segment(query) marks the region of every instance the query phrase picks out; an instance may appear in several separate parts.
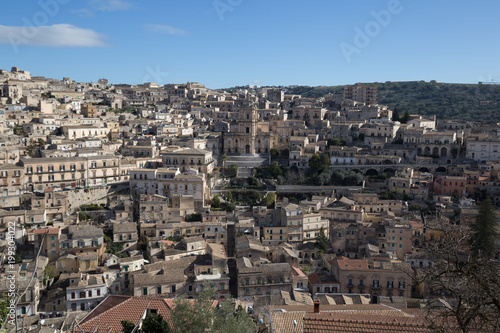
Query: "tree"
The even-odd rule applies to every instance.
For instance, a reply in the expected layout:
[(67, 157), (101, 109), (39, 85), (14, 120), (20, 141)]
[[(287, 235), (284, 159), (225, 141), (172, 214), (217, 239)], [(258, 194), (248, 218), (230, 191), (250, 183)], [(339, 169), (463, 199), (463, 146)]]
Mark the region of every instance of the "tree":
[(141, 332), (144, 333), (154, 333), (158, 332), (163, 333), (167, 333), (171, 332), (171, 330), (168, 323), (164, 320), (162, 315), (160, 314), (150, 313), (144, 320), (142, 326)]
[(52, 266), (47, 265), (44, 270), (45, 274), (51, 279), (57, 278), (59, 275), (59, 274), (56, 269)]
[(392, 116), (391, 120), (394, 121), (398, 121), (400, 120), (399, 113), (396, 107), (395, 106), (393, 113), (392, 112)]
[(215, 297), (215, 291), (208, 289), (200, 294), (197, 300), (175, 299), (175, 307), (172, 309), (170, 318), (172, 322), (173, 331), (181, 333), (195, 333), (216, 332), (225, 333), (240, 332), (245, 333), (256, 332), (256, 326), (249, 314), (242, 309), (238, 310), (235, 309), (232, 299), (218, 301), (216, 306)]
[(131, 333), (135, 327), (137, 325), (132, 322), (133, 321), (127, 320), (122, 320), (121, 323), (123, 329), (123, 333)]
[(317, 248), (324, 252), (329, 249), (329, 240), (325, 233), (324, 229), (325, 228), (321, 227), (319, 233), (316, 238), (316, 242), (315, 244)]
[(497, 234), (496, 227), (496, 223), (495, 208), (491, 199), (488, 197), (482, 201), (479, 207), (479, 211), (476, 217), (475, 222), (471, 227), (473, 232), (472, 237), (472, 250), (475, 256), (483, 255), (489, 258), (491, 258), (498, 250), (495, 243), (495, 239)]
[(225, 211), (228, 212), (233, 212), (236, 208), (236, 204), (232, 202), (227, 202), (225, 205)]
[(273, 158), (274, 158), (278, 156), (279, 156), (279, 152), (276, 148), (272, 148), (270, 151), (272, 159)]
[(274, 203), (276, 200), (276, 194), (273, 192), (268, 192), (266, 196), (263, 199), (261, 203), (261, 205), (268, 207), (271, 207)]
[(211, 206), (214, 208), (220, 208), (221, 206), (221, 201), (219, 195), (215, 195), (212, 199), (211, 202)]
[(330, 170), (325, 170), (321, 174), (320, 173), (316, 179), (316, 183), (321, 186), (324, 185), (328, 184), (330, 182), (331, 178), (333, 172)]
[(312, 171), (316, 173), (320, 173), (328, 168), (331, 164), (330, 160), (328, 155), (326, 154), (318, 155), (320, 154), (316, 153), (309, 160), (309, 167)]
[(472, 232), (467, 226), (450, 224), (441, 220), (432, 224), (428, 222), (426, 226), (442, 234), (440, 240), (430, 241), (421, 255), (430, 264), (423, 268), (417, 268), (410, 273), (416, 286), (422, 289), (424, 297), (428, 299), (428, 309), (427, 320), (432, 331), (441, 332), (500, 332), (500, 263), (484, 256), (472, 256), (470, 242)]
[(247, 180), (249, 186), (259, 186), (261, 185), (260, 181), (256, 178), (252, 176), (250, 177), (248, 177)]
[(403, 124), (405, 124), (410, 120), (410, 116), (408, 111), (406, 111), (403, 116), (400, 120), (400, 122)]
[(7, 317), (9, 313), (9, 307), (8, 307), (10, 303), (10, 298), (6, 295), (8, 294), (3, 294), (1, 298), (0, 299), (0, 321), (7, 320), (9, 319)]
[(277, 177), (282, 175), (282, 171), (279, 165), (279, 163), (275, 161), (276, 162), (272, 162), (268, 168), (270, 174), (272, 178), (276, 179)]
[(330, 146), (345, 146), (346, 144), (346, 142), (345, 141), (338, 138), (330, 138), (329, 140), (328, 138), (327, 144), (328, 148)]

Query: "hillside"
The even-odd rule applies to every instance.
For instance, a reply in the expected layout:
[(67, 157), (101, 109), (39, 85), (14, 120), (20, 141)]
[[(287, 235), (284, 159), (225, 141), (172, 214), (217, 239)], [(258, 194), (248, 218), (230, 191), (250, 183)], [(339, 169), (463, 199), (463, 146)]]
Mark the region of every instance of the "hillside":
[[(454, 118), (466, 120), (478, 120), (500, 122), (500, 85), (486, 84), (458, 84), (416, 81), (396, 82), (375, 83), (378, 88), (378, 98), (379, 104), (387, 105), (392, 109), (396, 108), (402, 114), (407, 111), (411, 114), (431, 115), (436, 114), (438, 118)], [(326, 94), (342, 90), (342, 86), (321, 86), (317, 87), (303, 86), (296, 86), (292, 87), (284, 87), (287, 94), (299, 94), (305, 97), (318, 98)]]

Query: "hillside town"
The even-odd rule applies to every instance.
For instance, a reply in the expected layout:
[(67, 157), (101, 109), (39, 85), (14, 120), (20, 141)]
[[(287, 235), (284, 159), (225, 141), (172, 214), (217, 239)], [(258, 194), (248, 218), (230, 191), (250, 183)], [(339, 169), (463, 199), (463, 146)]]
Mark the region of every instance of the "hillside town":
[[(428, 250), (447, 242), (449, 226), (464, 227), (474, 225), (481, 203), (490, 197), (495, 207), (500, 206), (500, 124), (471, 122), (410, 114), (378, 104), (376, 85), (359, 83), (342, 87), (338, 92), (315, 99), (287, 93), (288, 88), (251, 86), (214, 90), (196, 82), (173, 84), (112, 84), (103, 78), (95, 82), (76, 82), (69, 78), (55, 79), (37, 76), (17, 67), (0, 71), (0, 185), (1, 293), (9, 294), (9, 279), (16, 281), (15, 325), (33, 333), (49, 323), (59, 331), (122, 332), (121, 320), (141, 321), (145, 308), (169, 316), (174, 298), (196, 299), (209, 289), (218, 301), (230, 299), (252, 316), (260, 332), (313, 332), (332, 315), (345, 321), (381, 315), (388, 325), (424, 328), (429, 299), (426, 286), (413, 278), (429, 267), (434, 267), (439, 259), (428, 256)], [(434, 302), (453, 309), (453, 293), (434, 292)], [(499, 259), (500, 226), (497, 222), (494, 259)], [(496, 222), (500, 220), (500, 211), (495, 208)]]

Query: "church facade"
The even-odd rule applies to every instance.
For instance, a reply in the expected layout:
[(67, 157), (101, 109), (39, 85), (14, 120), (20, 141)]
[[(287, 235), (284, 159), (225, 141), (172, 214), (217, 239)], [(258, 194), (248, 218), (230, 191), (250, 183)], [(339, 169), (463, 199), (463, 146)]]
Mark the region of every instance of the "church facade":
[(271, 146), (271, 134), (269, 130), (269, 123), (259, 122), (258, 111), (256, 105), (251, 102), (247, 102), (239, 109), (239, 118), (237, 122), (231, 124), (229, 132), (224, 132), (224, 144), (223, 149), (225, 154), (266, 154), (270, 152)]

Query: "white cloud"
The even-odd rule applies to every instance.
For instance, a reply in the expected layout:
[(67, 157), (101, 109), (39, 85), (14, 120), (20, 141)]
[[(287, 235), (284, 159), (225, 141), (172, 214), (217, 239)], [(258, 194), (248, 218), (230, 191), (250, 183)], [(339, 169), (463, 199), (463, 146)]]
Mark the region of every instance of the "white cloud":
[(166, 25), (148, 24), (147, 23), (146, 28), (149, 32), (155, 33), (159, 33), (173, 35), (186, 35), (187, 33), (186, 31), (170, 26)]
[(94, 17), (94, 13), (91, 10), (84, 8), (82, 9), (71, 10), (71, 13), (75, 13), (79, 15), (81, 17)]
[(132, 4), (126, 1), (122, 0), (91, 0), (89, 5), (91, 5), (98, 10), (103, 11), (113, 12), (114, 11), (125, 11), (130, 9), (134, 7)]
[(11, 44), (17, 50), (18, 46), (28, 45), (37, 46), (66, 47), (105, 47), (110, 45), (103, 41), (104, 36), (90, 29), (84, 29), (68, 24), (55, 24), (50, 26), (8, 26), (0, 25), (0, 44)]

